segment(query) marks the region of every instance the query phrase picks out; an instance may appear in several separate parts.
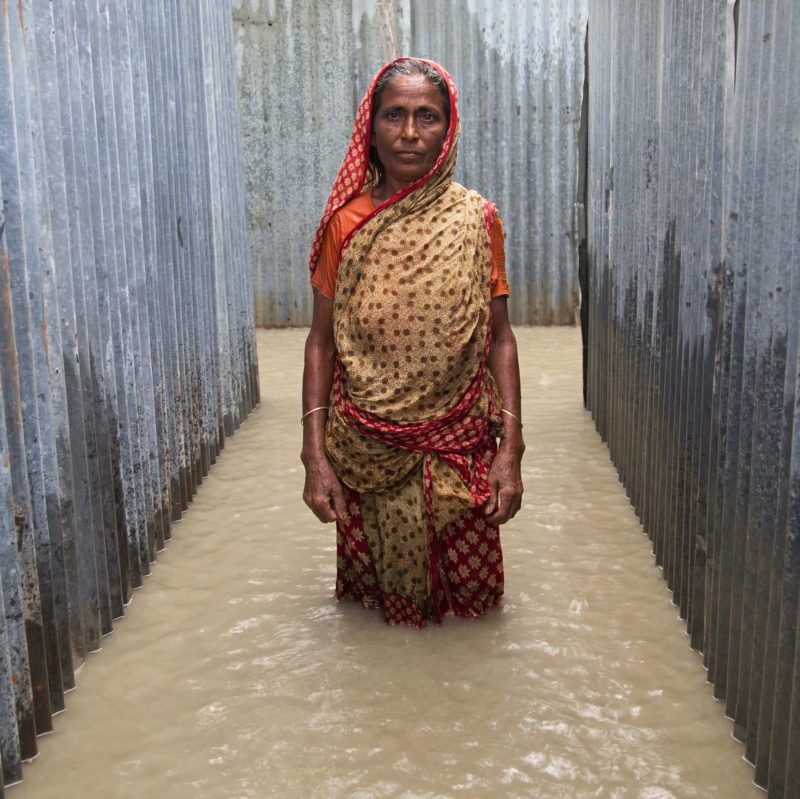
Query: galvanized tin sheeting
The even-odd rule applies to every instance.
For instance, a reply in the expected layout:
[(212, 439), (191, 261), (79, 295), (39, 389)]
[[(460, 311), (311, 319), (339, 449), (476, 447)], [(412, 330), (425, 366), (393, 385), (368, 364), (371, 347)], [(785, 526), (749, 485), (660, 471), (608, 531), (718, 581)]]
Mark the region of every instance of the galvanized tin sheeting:
[(51, 715), (64, 707), (64, 691), (74, 686), (74, 671), (88, 652), (98, 648), (171, 532), (224, 443), (258, 400), (251, 286), (229, 8), (211, 0), (189, 5), (179, 0), (163, 0), (144, 15), (124, 1), (24, 0), (18, 4), (0, 3), (0, 318), (2, 422), (0, 426), (0, 651), (0, 757), (5, 785), (20, 779), (20, 760), (36, 754), (36, 735), (51, 729)]
[[(578, 295), (573, 223), (577, 178), (578, 130), (583, 86), (586, 0), (530, 3), (525, 0), (396, 0), (392, 3), (361, 0), (298, 3), (234, 0), (239, 86), (245, 144), (248, 210), (252, 244), (258, 325), (309, 324), (311, 308), (307, 261), (310, 243), (334, 177), (344, 155), (357, 103), (379, 66), (393, 56), (391, 40), (402, 53), (432, 58), (449, 68), (459, 86), (463, 124), (457, 179), (496, 201), (507, 228), (507, 265), (512, 291), (511, 316), (518, 323), (573, 323)], [(383, 10), (390, 7), (394, 21), (393, 38), (389, 38)]]
[(585, 0), (530, 2), (526, 0), (472, 0), (466, 4), (460, 0), (411, 0), (411, 52), (446, 64), (459, 87), (463, 124), (456, 179), (495, 201), (505, 224), (508, 279), (512, 294), (510, 302), (511, 320), (519, 324), (574, 324), (578, 299), (577, 266), (574, 255), (573, 209), (576, 199), (578, 134), (584, 75), (584, 53), (587, 7)]
[(328, 191), (343, 157), (344, 147), (352, 127), (353, 88), (349, 80), (353, 64), (350, 8), (348, 3), (313, 0), (306, 2), (235, 0), (233, 4), (247, 199), (247, 212), (251, 239), (256, 320), (261, 325), (310, 324), (311, 301), (308, 270), (309, 248)]
[(798, 601), (800, 586), (800, 341), (800, 297), (798, 188), (800, 184), (800, 15), (791, 0), (768, 3), (619, 2), (591, 0), (589, 36), (589, 334), (588, 403), (645, 529), (696, 648), (702, 650), (709, 677), (754, 765), (756, 781), (776, 797), (800, 796), (800, 651)]

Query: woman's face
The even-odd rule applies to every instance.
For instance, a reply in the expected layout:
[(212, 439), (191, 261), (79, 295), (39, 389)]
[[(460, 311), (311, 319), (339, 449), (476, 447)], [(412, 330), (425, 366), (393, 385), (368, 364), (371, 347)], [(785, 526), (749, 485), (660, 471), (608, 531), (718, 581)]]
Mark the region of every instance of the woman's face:
[(444, 104), (440, 91), (422, 75), (399, 75), (382, 93), (373, 121), (372, 142), (385, 169), (385, 180), (387, 187), (394, 191), (419, 179), (432, 168), (442, 148), (447, 131), (447, 122)]

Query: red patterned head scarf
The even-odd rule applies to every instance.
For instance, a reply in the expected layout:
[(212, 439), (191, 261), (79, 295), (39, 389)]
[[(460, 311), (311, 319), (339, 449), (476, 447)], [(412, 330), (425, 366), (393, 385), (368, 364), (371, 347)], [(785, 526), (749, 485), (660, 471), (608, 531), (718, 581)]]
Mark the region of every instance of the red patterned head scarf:
[(309, 263), (311, 274), (315, 270), (320, 253), (324, 231), (333, 214), (364, 189), (368, 171), (370, 142), (372, 127), (372, 111), (374, 95), (379, 80), (389, 69), (399, 62), (414, 60), (423, 62), (437, 71), (444, 79), (449, 93), (450, 109), (449, 127), (440, 154), (430, 171), (395, 195), (373, 212), (378, 213), (388, 205), (398, 201), (429, 181), (442, 167), (456, 142), (459, 125), (457, 89), (451, 76), (442, 66), (430, 60), (402, 57), (388, 63), (376, 74), (359, 105), (347, 153), (334, 181), (324, 212), (313, 241)]

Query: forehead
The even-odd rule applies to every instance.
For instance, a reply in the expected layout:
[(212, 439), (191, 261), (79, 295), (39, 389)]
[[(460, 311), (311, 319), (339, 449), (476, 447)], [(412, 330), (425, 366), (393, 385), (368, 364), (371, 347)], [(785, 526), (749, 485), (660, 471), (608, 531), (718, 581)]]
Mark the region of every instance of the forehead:
[(382, 94), (380, 100), (381, 108), (388, 105), (417, 106), (424, 106), (435, 107), (444, 113), (444, 103), (440, 90), (429, 81), (424, 75), (413, 74), (411, 75), (400, 75), (390, 82)]

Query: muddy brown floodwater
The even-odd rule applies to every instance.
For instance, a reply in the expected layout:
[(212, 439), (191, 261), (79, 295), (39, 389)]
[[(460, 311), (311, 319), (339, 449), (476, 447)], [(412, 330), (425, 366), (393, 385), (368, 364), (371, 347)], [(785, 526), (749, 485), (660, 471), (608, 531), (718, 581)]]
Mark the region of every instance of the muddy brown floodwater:
[(26, 766), (23, 783), (7, 792), (10, 799), (264, 799), (496, 797), (684, 799), (688, 797), (762, 797), (709, 685), (650, 550), (589, 416), (581, 406), (579, 333), (573, 329), (517, 329), (523, 373), (526, 489), (523, 511), (502, 530), (506, 568), (505, 604), (480, 621), (446, 618), (443, 626), (416, 630), (387, 626), (378, 613), (332, 600), (335, 570), (334, 527), (319, 524), (301, 502), (299, 391), (305, 330), (259, 331), (262, 405), (232, 438), (145, 584), (99, 654), (91, 656), (34, 765)]

